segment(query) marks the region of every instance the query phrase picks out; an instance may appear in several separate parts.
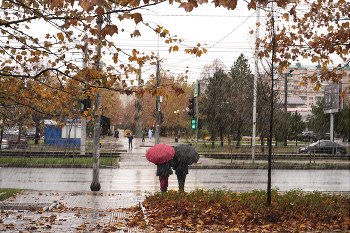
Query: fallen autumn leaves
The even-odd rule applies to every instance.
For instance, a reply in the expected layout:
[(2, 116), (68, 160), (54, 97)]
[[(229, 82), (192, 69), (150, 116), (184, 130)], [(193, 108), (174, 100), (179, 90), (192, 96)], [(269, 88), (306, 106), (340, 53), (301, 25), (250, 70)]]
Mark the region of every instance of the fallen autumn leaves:
[(33, 231), (56, 232), (113, 232), (117, 231), (138, 232), (238, 232), (297, 232), (328, 232), (333, 231), (349, 232), (349, 206), (350, 198), (349, 194), (327, 194), (319, 192), (308, 193), (297, 190), (281, 193), (276, 190), (272, 190), (272, 203), (270, 207), (266, 206), (266, 191), (258, 191), (237, 193), (226, 190), (198, 190), (187, 193), (177, 192), (172, 190), (167, 193), (148, 194), (142, 203), (145, 208), (145, 214), (140, 206), (125, 208), (100, 209), (77, 207), (68, 207), (63, 204), (58, 208), (54, 208), (50, 211), (32, 208), (28, 210), (1, 210), (0, 231), (28, 232)]
[(141, 208), (132, 208), (129, 210), (134, 211), (134, 220), (129, 223), (133, 226), (138, 225), (147, 232), (159, 231), (174, 232), (227, 232), (242, 231), (249, 232), (274, 231), (278, 232), (283, 231), (349, 231), (349, 194), (326, 194), (319, 192), (315, 192), (309, 193), (298, 190), (294, 190), (284, 193), (280, 193), (274, 189), (272, 193), (272, 206), (266, 206), (266, 191), (255, 191), (247, 193), (237, 193), (225, 190), (215, 190), (209, 191), (197, 190), (189, 193), (182, 193), (171, 191), (165, 194), (158, 193), (147, 196), (143, 204), (146, 209), (147, 219), (150, 225), (146, 227)]

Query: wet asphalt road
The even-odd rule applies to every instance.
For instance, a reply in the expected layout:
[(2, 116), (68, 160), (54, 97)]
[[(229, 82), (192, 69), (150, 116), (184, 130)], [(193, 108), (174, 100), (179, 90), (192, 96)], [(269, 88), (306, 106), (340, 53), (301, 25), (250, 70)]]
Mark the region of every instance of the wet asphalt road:
[[(71, 168), (0, 168), (0, 188), (15, 188), (41, 190), (62, 191), (90, 191), (90, 186), (92, 178), (92, 169), (86, 168), (73, 169)], [(267, 188), (267, 170), (237, 169), (191, 169), (186, 180), (186, 190), (192, 190), (198, 188), (214, 189), (225, 188), (235, 191), (248, 191)], [(305, 191), (311, 191), (350, 192), (350, 170), (272, 170), (272, 187), (277, 187), (281, 191), (285, 191), (293, 189), (301, 189)], [(100, 175), (101, 191), (133, 192), (141, 196), (145, 192), (154, 192), (159, 190), (159, 183), (155, 173), (155, 168), (122, 169), (100, 169)], [(172, 175), (169, 180), (169, 189), (177, 189), (177, 183), (176, 176)]]
[[(154, 192), (159, 190), (159, 181), (155, 174), (156, 170), (156, 166), (148, 162), (145, 157), (145, 151), (153, 145), (155, 141), (146, 139), (145, 144), (139, 139), (134, 139), (134, 150), (127, 150), (128, 145), (127, 138), (119, 138), (117, 142), (113, 138), (105, 139), (104, 143), (118, 143), (123, 148), (129, 152), (122, 155), (121, 163), (121, 168), (109, 168), (99, 169), (99, 179), (101, 186), (101, 191), (125, 192), (126, 193), (131, 192), (137, 195), (142, 195), (146, 192)], [(53, 191), (90, 191), (90, 185), (92, 181), (92, 168), (22, 168), (0, 167), (0, 188), (14, 188)], [(188, 191), (198, 188), (214, 189), (225, 188), (235, 191), (249, 191), (267, 188), (267, 169), (190, 169), (186, 179), (185, 190)], [(312, 190), (335, 192), (350, 192), (350, 170), (299, 170), (272, 170), (272, 188), (276, 187), (281, 191), (285, 191), (293, 189), (301, 189), (305, 191), (314, 191)], [(176, 175), (171, 175), (169, 179), (169, 189), (177, 190), (177, 180)], [(169, 138), (159, 143), (171, 143), (173, 140)]]

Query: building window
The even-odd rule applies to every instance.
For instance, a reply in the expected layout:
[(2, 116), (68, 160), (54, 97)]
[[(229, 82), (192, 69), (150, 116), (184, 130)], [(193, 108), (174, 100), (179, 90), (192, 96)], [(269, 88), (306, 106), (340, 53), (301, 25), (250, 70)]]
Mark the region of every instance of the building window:
[(313, 97), (309, 97), (309, 100), (313, 100)]
[(294, 86), (294, 89), (299, 89), (299, 86)]

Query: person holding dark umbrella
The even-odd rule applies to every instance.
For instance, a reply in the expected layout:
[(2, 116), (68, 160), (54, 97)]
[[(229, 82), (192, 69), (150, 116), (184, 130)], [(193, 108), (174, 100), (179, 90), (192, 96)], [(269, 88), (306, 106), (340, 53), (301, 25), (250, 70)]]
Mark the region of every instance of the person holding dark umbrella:
[(171, 161), (170, 159), (170, 165), (175, 171), (176, 176), (177, 174), (178, 183), (178, 187), (180, 192), (184, 192), (184, 188), (185, 184), (186, 176), (188, 173), (188, 164), (183, 162), (179, 161), (174, 157)]
[(197, 163), (199, 159), (199, 156), (197, 152), (192, 146), (185, 144), (180, 144), (174, 147), (175, 153), (174, 157), (173, 158), (170, 162), (171, 167), (173, 167), (177, 176), (179, 188), (179, 191), (182, 192), (184, 191), (185, 180), (188, 173), (188, 165), (190, 165), (194, 163)]

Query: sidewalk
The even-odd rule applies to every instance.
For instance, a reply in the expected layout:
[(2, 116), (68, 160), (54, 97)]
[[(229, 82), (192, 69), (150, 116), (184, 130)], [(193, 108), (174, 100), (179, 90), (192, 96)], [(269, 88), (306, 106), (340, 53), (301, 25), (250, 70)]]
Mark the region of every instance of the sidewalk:
[[(147, 150), (155, 144), (154, 136), (150, 142), (148, 138), (143, 142), (136, 137), (133, 141), (133, 148), (129, 151), (127, 138), (122, 137), (117, 140), (112, 137), (107, 137), (103, 139), (103, 144), (118, 144), (119, 149), (127, 152), (121, 154), (121, 160), (119, 169), (112, 169), (115, 174), (111, 182), (110, 191), (49, 191), (37, 190), (25, 191), (13, 198), (10, 198), (0, 203), (2, 211), (2, 222), (0, 222), (0, 230), (4, 230), (12, 232), (26, 232), (33, 231), (56, 232), (144, 232), (138, 228), (131, 228), (126, 226), (127, 218), (131, 214), (122, 209), (140, 205), (144, 199), (147, 193), (153, 193), (159, 190), (159, 184), (158, 177), (155, 176), (156, 166), (148, 162), (145, 156)], [(185, 190), (188, 191), (198, 188), (205, 188), (202, 184), (193, 177), (188, 176), (186, 180), (186, 185)], [(169, 189), (177, 190), (177, 177), (174, 175), (169, 177)], [(161, 138), (159, 143), (165, 143), (171, 145), (176, 145), (175, 140), (172, 144), (171, 139), (165, 138)], [(105, 178), (100, 176), (100, 181)]]

